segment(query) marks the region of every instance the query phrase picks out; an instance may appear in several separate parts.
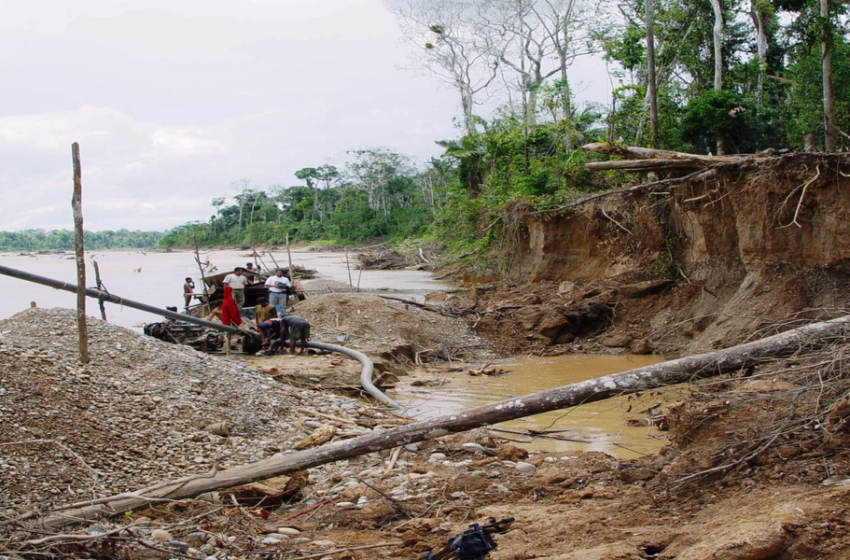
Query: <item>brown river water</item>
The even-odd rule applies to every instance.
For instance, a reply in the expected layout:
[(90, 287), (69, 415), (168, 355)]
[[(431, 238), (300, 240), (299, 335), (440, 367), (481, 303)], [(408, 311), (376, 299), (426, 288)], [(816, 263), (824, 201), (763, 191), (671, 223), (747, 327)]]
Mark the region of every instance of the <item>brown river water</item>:
[[(407, 413), (421, 419), (459, 412), (466, 409), (660, 362), (662, 357), (641, 355), (600, 356), (596, 355), (564, 355), (545, 358), (528, 358), (494, 365), (508, 371), (504, 375), (493, 377), (468, 375), (467, 370), (436, 375), (432, 372), (415, 377), (402, 379), (392, 397), (405, 407)], [(642, 412), (659, 403), (669, 403), (681, 399), (688, 389), (684, 387), (646, 393), (639, 396), (625, 396), (583, 405), (571, 409), (549, 412), (496, 425), (495, 435), (520, 442), (522, 447), (552, 452), (601, 451), (623, 458), (634, 458), (655, 452), (667, 442), (664, 433), (651, 426), (633, 426), (626, 423), (629, 418), (637, 420), (651, 416), (652, 412)], [(557, 439), (530, 437), (510, 432), (525, 432), (529, 430), (543, 432)], [(411, 384), (417, 380), (444, 381), (442, 386), (415, 387)]]
[[(392, 397), (407, 408), (408, 413), (424, 419), (650, 364), (662, 360), (652, 356), (594, 356), (569, 355), (553, 358), (529, 358), (495, 365), (509, 372), (499, 377), (473, 377), (464, 372), (448, 372), (441, 387), (413, 387), (409, 378), (402, 380)], [(523, 447), (551, 451), (598, 450), (625, 458), (631, 458), (656, 451), (666, 440), (656, 428), (625, 425), (626, 418), (641, 418), (633, 412), (646, 409), (660, 400), (676, 400), (675, 394), (669, 392), (662, 395), (645, 395), (640, 399), (617, 398), (504, 423), (498, 429), (516, 431), (543, 430), (560, 439), (529, 438), (521, 435), (499, 432), (501, 436), (522, 442)], [(87, 285), (95, 286), (92, 258), (98, 262), (104, 284), (110, 293), (153, 306), (182, 306), (182, 286), (185, 276), (193, 277), (198, 287), (200, 275), (192, 252), (153, 253), (137, 251), (92, 252), (87, 255)], [(319, 272), (321, 277), (345, 283), (358, 283), (363, 291), (391, 291), (396, 295), (421, 300), (427, 292), (449, 289), (451, 285), (433, 280), (428, 273), (417, 271), (360, 271), (346, 264), (344, 252), (292, 252), (293, 263)], [(76, 294), (0, 275), (0, 320), (28, 308), (33, 301), (40, 307), (75, 308)], [(72, 254), (38, 254), (0, 253), (0, 265), (70, 283), (76, 283), (75, 261)], [(144, 323), (161, 321), (158, 315), (107, 303), (107, 318), (112, 323), (139, 331)], [(202, 252), (202, 260), (209, 259), (221, 273), (252, 260), (245, 251), (221, 251)], [(88, 298), (87, 315), (100, 317), (96, 300)], [(284, 267), (287, 261), (286, 252), (274, 252), (274, 259)], [(264, 268), (274, 268), (269, 256), (264, 255)], [(633, 413), (626, 412), (631, 405)]]

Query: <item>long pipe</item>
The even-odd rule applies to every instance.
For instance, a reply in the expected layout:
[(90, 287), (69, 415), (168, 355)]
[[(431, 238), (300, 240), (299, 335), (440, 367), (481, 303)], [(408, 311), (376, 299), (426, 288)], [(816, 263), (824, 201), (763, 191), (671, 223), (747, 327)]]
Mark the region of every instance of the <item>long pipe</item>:
[[(171, 318), (183, 322), (191, 323), (225, 332), (236, 334), (246, 334), (237, 328), (213, 322), (130, 300), (93, 288), (85, 288), (85, 294), (89, 297)], [(3, 266), (0, 266), (0, 274), (44, 285), (77, 294), (78, 289), (77, 285)]]
[[(217, 323), (123, 298), (94, 288), (85, 288), (85, 295), (102, 301), (106, 301), (159, 315), (221, 331), (236, 334), (246, 334), (246, 332), (234, 327)], [(374, 369), (372, 361), (363, 353), (347, 348), (335, 345), (316, 342), (308, 342), (307, 347), (337, 352), (358, 360), (361, 364), (361, 385), (370, 395), (391, 407), (397, 409), (402, 408), (373, 385), (372, 380)], [(0, 266), (0, 274), (74, 293), (78, 291), (77, 285), (34, 274), (4, 266)]]
[(382, 392), (372, 383), (372, 379), (374, 368), (372, 361), (364, 354), (358, 351), (345, 347), (329, 344), (317, 342), (308, 342), (306, 347), (331, 351), (341, 353), (359, 361), (362, 365), (360, 381), (362, 386), (370, 395), (392, 408), (401, 410), (401, 406), (396, 403)]

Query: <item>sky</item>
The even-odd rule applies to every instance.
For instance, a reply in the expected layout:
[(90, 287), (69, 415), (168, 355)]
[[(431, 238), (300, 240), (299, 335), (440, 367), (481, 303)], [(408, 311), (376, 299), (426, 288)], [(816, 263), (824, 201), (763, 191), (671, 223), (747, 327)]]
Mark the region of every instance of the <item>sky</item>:
[(400, 44), (398, 25), (381, 0), (32, 0), (0, 0), (0, 219), (0, 230), (73, 229), (71, 143), (80, 143), (85, 229), (90, 230), (165, 230), (190, 221), (209, 219), (212, 198), (237, 194), (235, 184), (248, 181), (256, 188), (300, 183), (292, 174), (300, 168), (343, 163), (346, 150), (385, 147), (423, 161), (442, 152), (434, 141), (458, 136), (453, 120), (460, 116), (456, 93), (437, 80), (408, 69), (410, 53)]

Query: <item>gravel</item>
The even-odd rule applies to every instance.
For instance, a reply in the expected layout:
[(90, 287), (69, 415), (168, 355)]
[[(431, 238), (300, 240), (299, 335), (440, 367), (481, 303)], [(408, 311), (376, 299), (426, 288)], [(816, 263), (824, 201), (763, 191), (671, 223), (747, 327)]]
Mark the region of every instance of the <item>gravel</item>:
[[(0, 322), (0, 362), (3, 366), (0, 387), (0, 515), (12, 515), (38, 505), (39, 509), (131, 490), (163, 480), (211, 470), (217, 462), (221, 468), (253, 462), (289, 448), (312, 432), (317, 420), (294, 410), (306, 406), (331, 414), (357, 418), (359, 405), (340, 395), (310, 393), (306, 398), (290, 387), (277, 382), (235, 360), (217, 358), (186, 347), (170, 344), (88, 317), (90, 364), (79, 362), (75, 311), (63, 309), (30, 309)], [(215, 435), (225, 422), (230, 436)]]

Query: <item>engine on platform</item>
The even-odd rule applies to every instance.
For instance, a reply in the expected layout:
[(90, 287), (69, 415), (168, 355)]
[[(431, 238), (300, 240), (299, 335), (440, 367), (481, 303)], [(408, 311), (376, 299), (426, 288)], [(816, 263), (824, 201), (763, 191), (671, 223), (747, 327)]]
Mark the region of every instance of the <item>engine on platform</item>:
[(200, 351), (207, 352), (218, 352), (224, 349), (226, 342), (226, 334), (193, 324), (174, 321), (166, 321), (146, 324), (143, 329), (144, 334), (171, 343), (190, 346)]

